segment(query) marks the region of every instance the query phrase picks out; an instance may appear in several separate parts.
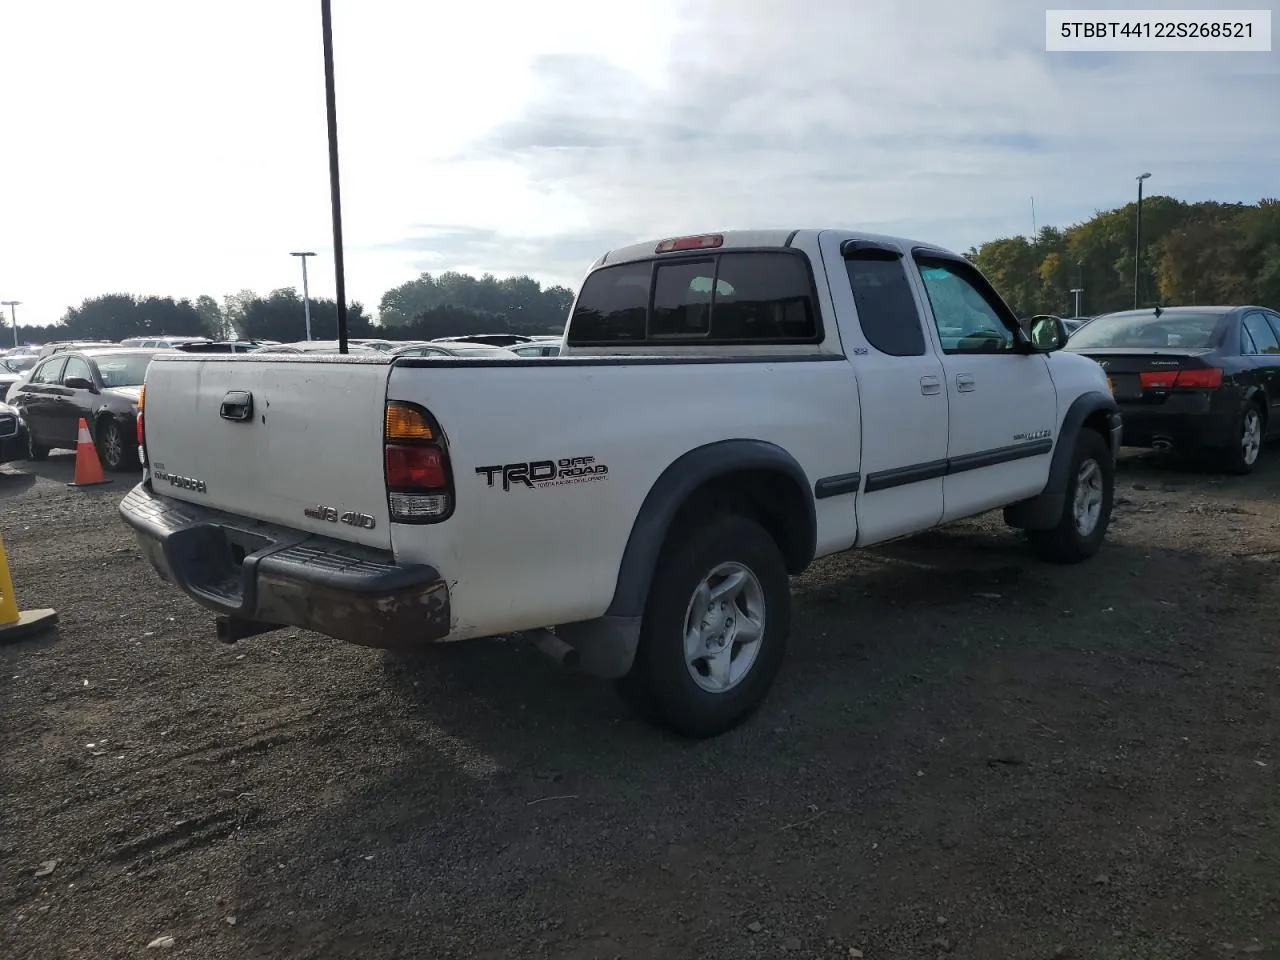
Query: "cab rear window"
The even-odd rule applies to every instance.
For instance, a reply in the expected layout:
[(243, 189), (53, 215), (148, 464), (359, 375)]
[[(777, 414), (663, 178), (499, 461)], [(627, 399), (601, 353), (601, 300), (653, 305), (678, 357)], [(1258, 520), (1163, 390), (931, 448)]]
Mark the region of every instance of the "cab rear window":
[(588, 276), (578, 297), (567, 338), (570, 345), (639, 344), (713, 344), (814, 343), (822, 338), (809, 265), (800, 252), (780, 251), (732, 251), (719, 254), (635, 262), (600, 268)]

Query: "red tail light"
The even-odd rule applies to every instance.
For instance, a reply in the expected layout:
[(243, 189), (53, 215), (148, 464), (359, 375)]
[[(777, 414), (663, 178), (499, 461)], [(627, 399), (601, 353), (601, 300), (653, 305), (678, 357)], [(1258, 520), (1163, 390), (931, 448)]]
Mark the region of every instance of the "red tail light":
[(454, 500), (451, 469), (444, 438), (439, 426), (429, 412), (418, 405), (400, 401), (388, 401), (385, 408), (384, 425), (384, 466), (390, 516), (393, 521), (404, 523), (433, 523), (446, 519), (452, 512)]
[(145, 384), (139, 389), (138, 407), (138, 411), (136, 419), (136, 440), (139, 451), (139, 458), (142, 463), (146, 464), (145, 445), (144, 410), (145, 402)]
[(1201, 368), (1177, 371), (1144, 372), (1139, 375), (1140, 384), (1142, 389), (1168, 390), (1173, 389), (1218, 389), (1222, 384), (1223, 371), (1218, 368)]

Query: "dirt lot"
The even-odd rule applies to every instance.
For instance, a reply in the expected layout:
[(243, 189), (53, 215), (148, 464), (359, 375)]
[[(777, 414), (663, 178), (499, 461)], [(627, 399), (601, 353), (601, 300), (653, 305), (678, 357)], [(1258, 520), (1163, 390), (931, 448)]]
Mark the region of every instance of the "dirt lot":
[(684, 743), (633, 720), (606, 686), (563, 673), (518, 643), (484, 642), (443, 649), (412, 663), (287, 630), (226, 647), (214, 641), (210, 616), (154, 578), (114, 515), (128, 480), (90, 491), (69, 489), (70, 457), (0, 470), (0, 523), (23, 607), (56, 606), (61, 630), (48, 639), (0, 647), (0, 957), (379, 958), (391, 957), (722, 958), (1164, 958), (1280, 955), (1280, 660), (1276, 653), (1280, 582), (1280, 452), (1253, 478), (1224, 480), (1136, 457), (1123, 464), (1112, 540), (1095, 562), (1062, 570), (1030, 561), (1012, 533), (987, 518), (874, 553), (826, 559), (800, 580), (790, 661), (764, 710), (744, 728), (710, 743)]

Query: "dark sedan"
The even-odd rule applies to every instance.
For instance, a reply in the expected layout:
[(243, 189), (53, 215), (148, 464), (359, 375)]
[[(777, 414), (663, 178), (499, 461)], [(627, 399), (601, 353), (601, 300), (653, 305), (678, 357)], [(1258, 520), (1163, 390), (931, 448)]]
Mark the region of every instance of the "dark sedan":
[(18, 410), (8, 404), (0, 403), (0, 464), (25, 459), (28, 454), (28, 443), (26, 429)]
[(75, 449), (79, 418), (86, 418), (103, 467), (112, 471), (138, 470), (136, 427), (138, 397), (149, 363), (160, 350), (116, 347), (87, 349), (57, 353), (42, 360), (27, 380), (13, 387), (8, 401), (20, 410), (27, 426), (29, 458), (42, 461), (52, 449)]
[(1125, 446), (1176, 449), (1209, 455), (1231, 473), (1248, 473), (1256, 465), (1265, 440), (1280, 434), (1280, 313), (1257, 306), (1159, 308), (1111, 313), (1096, 318), (1073, 334), (1064, 349), (1093, 358), (1104, 368), (1123, 416), (1123, 442)]

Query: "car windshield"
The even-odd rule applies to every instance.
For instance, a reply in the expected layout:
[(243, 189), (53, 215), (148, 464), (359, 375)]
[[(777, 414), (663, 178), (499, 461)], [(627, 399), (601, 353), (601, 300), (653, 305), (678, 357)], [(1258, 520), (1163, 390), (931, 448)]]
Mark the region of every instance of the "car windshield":
[(110, 388), (140, 386), (144, 383), (146, 372), (152, 357), (152, 353), (139, 353), (137, 354), (122, 354), (96, 357), (95, 361), (104, 387)]
[(1153, 313), (1144, 312), (1139, 314), (1127, 313), (1100, 316), (1080, 328), (1071, 336), (1070, 349), (1107, 348), (1206, 348), (1210, 346), (1221, 317), (1219, 313), (1163, 313), (1158, 317)]
[(22, 373), (34, 366), (38, 358), (35, 356), (22, 356), (7, 358), (2, 361), (5, 368), (11, 372), (16, 373)]

